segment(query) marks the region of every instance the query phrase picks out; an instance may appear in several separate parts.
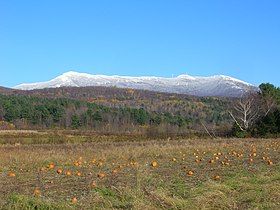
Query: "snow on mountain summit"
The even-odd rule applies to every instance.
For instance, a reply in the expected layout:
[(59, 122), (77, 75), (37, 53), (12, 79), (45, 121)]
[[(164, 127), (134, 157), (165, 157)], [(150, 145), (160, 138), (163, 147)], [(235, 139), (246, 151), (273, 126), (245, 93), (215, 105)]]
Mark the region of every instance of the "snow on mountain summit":
[(186, 74), (182, 74), (182, 75), (177, 76), (177, 78), (191, 80), (196, 80), (196, 78), (192, 76)]
[(67, 87), (75, 87), (98, 86), (139, 89), (163, 92), (186, 94), (198, 96), (221, 96), (238, 97), (249, 91), (256, 91), (258, 88), (246, 82), (228, 76), (220, 75), (206, 77), (196, 76), (192, 76), (185, 74), (170, 78), (150, 76), (142, 76), (138, 77), (126, 76), (118, 76), (94, 75), (86, 73), (81, 73), (73, 71), (69, 71), (49, 81), (19, 85), (14, 87), (16, 89), (26, 90), (50, 88)]

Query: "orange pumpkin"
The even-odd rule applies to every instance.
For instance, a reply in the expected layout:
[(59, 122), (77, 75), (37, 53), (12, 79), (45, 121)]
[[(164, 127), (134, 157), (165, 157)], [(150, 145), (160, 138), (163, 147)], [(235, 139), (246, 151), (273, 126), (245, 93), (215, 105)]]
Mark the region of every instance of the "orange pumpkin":
[(99, 167), (103, 166), (103, 162), (100, 162), (96, 165)]
[(67, 176), (71, 176), (72, 172), (71, 174), (71, 171), (67, 170), (69, 171), (65, 171), (67, 172), (65, 173)]
[(60, 174), (64, 171), (62, 169), (57, 169), (57, 174)]
[(35, 189), (33, 193), (34, 196), (41, 196), (41, 192), (40, 189), (36, 188)]
[(158, 165), (159, 164), (155, 161), (154, 160), (151, 164), (152, 167), (157, 167)]
[(10, 177), (16, 177), (16, 174), (13, 172), (9, 172), (8, 175)]
[(208, 163), (214, 163), (214, 160), (212, 159), (208, 161), (210, 162)]
[(274, 163), (270, 160), (267, 161), (268, 165), (272, 165)]
[(218, 175), (216, 175), (212, 178), (215, 180), (219, 180), (220, 178), (220, 176)]
[(188, 177), (189, 176), (193, 176), (194, 174), (194, 172), (190, 170), (190, 171), (187, 172)]
[(95, 188), (97, 185), (95, 181), (94, 180), (91, 184), (91, 187)]
[(76, 204), (78, 201), (79, 200), (75, 197), (73, 197), (71, 201), (73, 203), (71, 204)]
[(55, 168), (55, 164), (54, 163), (50, 163), (48, 167), (50, 169), (54, 169)]
[(98, 173), (97, 177), (98, 175), (98, 178), (102, 179), (107, 175), (104, 173)]

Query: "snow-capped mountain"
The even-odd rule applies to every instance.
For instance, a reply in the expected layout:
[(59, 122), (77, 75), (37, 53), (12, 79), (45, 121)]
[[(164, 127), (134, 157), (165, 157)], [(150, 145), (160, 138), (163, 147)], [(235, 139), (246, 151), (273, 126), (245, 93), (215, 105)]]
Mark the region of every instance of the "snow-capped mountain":
[(46, 82), (42, 82), (26, 84), (21, 84), (13, 88), (17, 89), (26, 90), (50, 88), (67, 87), (105, 86), (108, 87), (129, 88), (155, 91), (173, 93), (186, 94), (198, 96), (222, 96), (239, 97), (249, 91), (256, 91), (258, 88), (248, 83), (228, 76), (220, 75), (207, 77), (183, 75), (177, 77), (171, 78), (148, 76), (135, 77), (127, 76), (117, 76), (95, 75), (71, 71)]

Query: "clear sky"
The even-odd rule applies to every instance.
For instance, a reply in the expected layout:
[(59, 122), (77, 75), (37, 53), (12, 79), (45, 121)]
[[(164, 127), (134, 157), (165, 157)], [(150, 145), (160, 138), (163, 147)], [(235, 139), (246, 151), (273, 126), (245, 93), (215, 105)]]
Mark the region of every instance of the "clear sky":
[(0, 86), (10, 87), (23, 82), (34, 82), (48, 80), (70, 70), (95, 74), (120, 75), (151, 75), (168, 77), (185, 73), (192, 75), (205, 76), (217, 74), (229, 75), (257, 85), (263, 82), (270, 82), (280, 87), (280, 0), (87, 0), (49, 0), (45, 1), (33, 0), (0, 0)]

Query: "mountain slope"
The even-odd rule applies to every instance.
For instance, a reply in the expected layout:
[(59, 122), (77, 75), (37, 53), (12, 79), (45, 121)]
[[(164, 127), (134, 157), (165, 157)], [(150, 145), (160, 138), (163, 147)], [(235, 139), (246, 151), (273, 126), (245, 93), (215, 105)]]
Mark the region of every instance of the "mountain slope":
[(12, 94), (14, 90), (12, 89), (0, 86), (0, 94)]
[(185, 94), (199, 96), (211, 96), (234, 97), (240, 97), (245, 93), (251, 91), (256, 91), (257, 88), (247, 83), (237, 79), (223, 75), (207, 77), (194, 77), (187, 75), (181, 75), (175, 78), (153, 77), (146, 77), (115, 76), (95, 75), (70, 71), (49, 81), (29, 84), (22, 84), (15, 87), (15, 89), (26, 90), (63, 87), (76, 87), (99, 86), (140, 89), (163, 92)]

